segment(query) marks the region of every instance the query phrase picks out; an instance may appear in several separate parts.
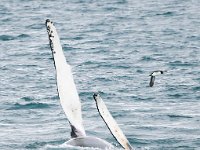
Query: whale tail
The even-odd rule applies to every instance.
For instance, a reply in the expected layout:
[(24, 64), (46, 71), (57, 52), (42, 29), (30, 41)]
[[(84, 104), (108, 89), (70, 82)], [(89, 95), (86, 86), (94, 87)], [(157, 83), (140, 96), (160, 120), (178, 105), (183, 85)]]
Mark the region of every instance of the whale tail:
[(71, 67), (66, 61), (66, 59), (64, 55), (58, 34), (55, 27), (52, 22), (48, 19), (46, 21), (46, 25), (49, 39), (50, 47), (52, 52), (54, 63), (55, 69), (56, 69), (57, 89), (60, 100), (61, 105), (66, 115), (71, 126), (72, 131), (71, 132), (71, 137), (73, 137), (86, 136), (86, 135), (82, 122), (81, 105), (76, 87), (74, 81), (73, 76), (71, 71)]
[(97, 108), (100, 115), (106, 124), (110, 131), (114, 137), (122, 147), (126, 150), (133, 150), (133, 149), (126, 137), (123, 133), (122, 131), (115, 120), (114, 119), (110, 113), (102, 99), (98, 93), (94, 93), (93, 97), (96, 103)]

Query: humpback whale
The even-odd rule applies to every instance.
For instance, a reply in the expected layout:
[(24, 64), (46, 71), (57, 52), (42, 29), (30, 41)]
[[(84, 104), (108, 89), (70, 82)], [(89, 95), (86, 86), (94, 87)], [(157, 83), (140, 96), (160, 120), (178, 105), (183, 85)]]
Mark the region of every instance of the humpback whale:
[(152, 87), (154, 85), (155, 77), (156, 76), (164, 73), (164, 71), (158, 70), (157, 71), (153, 71), (149, 76), (151, 76), (149, 86)]
[[(71, 66), (68, 64), (64, 55), (58, 34), (54, 25), (48, 18), (46, 21), (46, 26), (49, 39), (49, 42), (52, 53), (55, 68), (56, 72), (57, 90), (61, 105), (68, 120), (71, 128), (71, 139), (66, 142), (66, 144), (74, 146), (99, 148), (102, 149), (113, 148), (114, 146), (106, 141), (97, 137), (87, 136), (85, 130), (83, 126), (82, 119), (81, 104), (71, 70)], [(119, 144), (126, 150), (131, 150), (133, 149), (125, 136), (108, 110), (105, 104), (101, 98), (99, 94), (95, 93), (93, 96), (96, 103), (97, 108), (101, 116), (112, 134)]]

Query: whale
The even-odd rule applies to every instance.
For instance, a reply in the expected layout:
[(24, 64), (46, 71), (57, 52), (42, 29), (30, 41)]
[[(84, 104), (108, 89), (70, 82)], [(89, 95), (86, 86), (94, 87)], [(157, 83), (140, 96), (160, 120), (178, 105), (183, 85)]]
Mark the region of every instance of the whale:
[[(109, 148), (116, 149), (113, 145), (105, 140), (94, 136), (89, 136), (87, 135), (83, 125), (82, 113), (81, 106), (81, 102), (77, 90), (73, 77), (71, 67), (67, 61), (63, 52), (59, 37), (56, 29), (53, 23), (50, 19), (46, 19), (46, 24), (45, 22), (48, 35), (49, 43), (52, 54), (56, 75), (56, 79), (57, 91), (61, 106), (68, 120), (69, 124), (71, 128), (70, 139), (66, 143), (67, 145), (83, 147), (90, 147), (104, 149), (111, 149)], [(120, 145), (126, 150), (133, 150), (133, 149), (126, 137), (110, 113), (108, 109), (102, 99), (99, 93), (94, 93), (93, 97), (96, 103), (97, 109), (100, 115), (113, 136)]]

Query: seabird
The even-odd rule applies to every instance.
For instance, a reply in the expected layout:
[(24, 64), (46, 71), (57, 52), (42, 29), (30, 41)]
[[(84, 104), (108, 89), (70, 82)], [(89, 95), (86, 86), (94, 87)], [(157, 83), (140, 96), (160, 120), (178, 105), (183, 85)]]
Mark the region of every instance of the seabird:
[(158, 70), (157, 71), (153, 71), (149, 76), (151, 76), (149, 85), (151, 88), (154, 84), (155, 78), (155, 76), (160, 75), (164, 73), (164, 71)]

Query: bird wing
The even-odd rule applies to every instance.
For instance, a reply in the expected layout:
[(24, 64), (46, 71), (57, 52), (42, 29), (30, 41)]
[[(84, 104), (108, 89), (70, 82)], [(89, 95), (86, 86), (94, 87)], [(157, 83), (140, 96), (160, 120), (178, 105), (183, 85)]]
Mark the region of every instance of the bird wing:
[(151, 88), (154, 84), (155, 78), (155, 76), (151, 76), (149, 85), (150, 85)]

